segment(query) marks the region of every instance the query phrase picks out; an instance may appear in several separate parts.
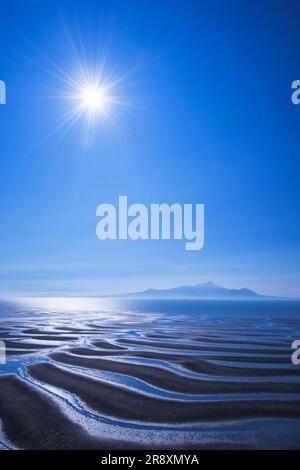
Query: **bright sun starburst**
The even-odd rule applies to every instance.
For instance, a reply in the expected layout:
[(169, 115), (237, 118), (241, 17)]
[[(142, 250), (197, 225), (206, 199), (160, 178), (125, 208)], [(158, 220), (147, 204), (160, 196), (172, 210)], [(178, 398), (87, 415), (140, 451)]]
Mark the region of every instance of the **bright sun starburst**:
[(107, 109), (109, 102), (109, 95), (105, 91), (105, 89), (96, 84), (89, 84), (82, 88), (80, 93), (80, 97), (82, 109), (88, 112), (93, 113), (103, 113)]
[(97, 134), (101, 134), (101, 129), (110, 125), (117, 124), (118, 118), (122, 107), (128, 106), (128, 100), (116, 93), (120, 90), (121, 80), (105, 77), (103, 71), (94, 76), (97, 78), (89, 77), (90, 73), (85, 67), (83, 76), (74, 77), (68, 79), (68, 83), (70, 90), (60, 97), (69, 102), (68, 111), (65, 118), (62, 122), (62, 126), (72, 127), (76, 122), (82, 120), (83, 128), (82, 138), (85, 145), (90, 145), (94, 140)]

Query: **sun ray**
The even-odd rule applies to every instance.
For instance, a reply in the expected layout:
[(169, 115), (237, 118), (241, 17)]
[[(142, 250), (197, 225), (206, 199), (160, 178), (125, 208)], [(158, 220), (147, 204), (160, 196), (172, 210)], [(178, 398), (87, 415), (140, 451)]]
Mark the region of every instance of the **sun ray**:
[(49, 75), (49, 86), (53, 91), (43, 95), (45, 99), (56, 101), (58, 105), (55, 114), (53, 126), (49, 131), (48, 135), (41, 140), (35, 147), (42, 145), (48, 140), (59, 133), (65, 134), (76, 125), (81, 142), (85, 142), (88, 148), (98, 140), (104, 138), (113, 132), (116, 127), (121, 128), (132, 115), (137, 100), (135, 95), (136, 91), (132, 84), (132, 75), (136, 73), (141, 64), (133, 63), (129, 66), (122, 61), (116, 60), (119, 56), (113, 48), (112, 34), (103, 33), (103, 29), (98, 28), (100, 39), (83, 37), (78, 30), (75, 34), (71, 34), (71, 30), (63, 23), (63, 33), (65, 40), (63, 44), (62, 55), (58, 60), (51, 57), (38, 46), (30, 44), (42, 60), (39, 64)]

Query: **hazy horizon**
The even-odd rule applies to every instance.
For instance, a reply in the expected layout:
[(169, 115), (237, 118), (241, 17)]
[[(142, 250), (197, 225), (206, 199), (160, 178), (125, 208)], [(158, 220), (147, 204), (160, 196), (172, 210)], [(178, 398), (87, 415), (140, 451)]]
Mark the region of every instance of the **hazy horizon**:
[[(142, 297), (141, 294), (147, 294), (147, 291), (155, 291), (163, 293), (164, 291), (175, 290), (178, 288), (193, 288), (198, 286), (213, 285), (219, 288), (224, 288), (229, 291), (234, 290), (238, 291), (244, 289), (249, 290), (258, 296), (253, 299), (254, 300), (266, 300), (300, 300), (300, 297), (295, 296), (273, 295), (269, 295), (263, 292), (259, 292), (246, 286), (239, 287), (227, 286), (221, 285), (212, 281), (205, 281), (192, 284), (174, 284), (162, 288), (150, 286), (142, 290), (135, 290), (133, 289), (126, 291), (119, 290), (115, 292), (107, 293), (102, 291), (89, 293), (79, 292), (81, 293), (75, 292), (64, 293), (58, 292), (48, 293), (38, 293), (34, 295), (26, 293), (8, 293), (0, 296), (0, 300), (14, 300), (36, 298), (46, 298), (69, 299), (75, 298), (100, 299), (121, 299), (138, 293), (140, 299), (144, 298), (145, 299), (149, 298), (151, 301), (151, 297)], [(192, 300), (217, 300), (253, 300), (242, 297), (237, 299), (217, 297), (212, 294), (211, 296), (196, 297), (190, 296), (182, 297), (170, 297), (170, 299), (177, 300), (185, 300), (183, 299)], [(153, 299), (157, 299), (154, 296)], [(161, 298), (163, 301), (164, 297)]]

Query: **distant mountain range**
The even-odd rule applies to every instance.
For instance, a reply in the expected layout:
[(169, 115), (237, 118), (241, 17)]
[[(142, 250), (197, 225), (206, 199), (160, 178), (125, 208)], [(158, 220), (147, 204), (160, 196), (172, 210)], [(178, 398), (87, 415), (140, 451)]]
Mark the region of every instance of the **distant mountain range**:
[(201, 283), (191, 286), (182, 286), (166, 289), (150, 289), (140, 292), (116, 295), (119, 297), (124, 297), (132, 299), (139, 298), (172, 299), (218, 299), (241, 300), (270, 299), (273, 297), (261, 295), (247, 288), (235, 289), (231, 289), (220, 286), (212, 282), (207, 282), (205, 283)]

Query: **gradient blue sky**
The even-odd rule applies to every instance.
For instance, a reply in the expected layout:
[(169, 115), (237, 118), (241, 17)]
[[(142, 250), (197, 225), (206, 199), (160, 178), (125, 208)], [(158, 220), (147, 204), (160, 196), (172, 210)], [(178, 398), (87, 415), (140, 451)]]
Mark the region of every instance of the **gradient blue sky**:
[[(0, 56), (0, 78), (7, 83), (7, 106), (0, 106), (1, 197), (0, 202), (0, 295), (72, 295), (120, 292), (212, 280), (229, 287), (249, 287), (263, 293), (300, 296), (299, 149), (300, 107), (291, 104), (291, 82), (300, 78), (300, 62), (297, 48), (300, 42), (300, 3), (295, 1), (142, 1), (19, 1), (1, 3)], [(130, 202), (205, 203), (206, 210), (205, 248), (198, 252), (186, 252), (182, 241), (98, 241), (95, 234), (97, 205), (103, 202), (116, 203), (120, 194), (127, 194)], [(71, 103), (52, 97), (66, 90), (48, 59), (75, 77), (80, 66), (76, 55), (84, 50), (90, 67), (99, 62), (107, 50), (106, 76), (127, 72), (119, 90), (132, 106), (118, 110), (118, 121), (99, 128), (92, 147), (82, 146), (83, 122), (79, 121), (71, 130), (64, 129), (46, 138), (60, 124)], [(70, 47), (70, 36), (76, 49)]]

